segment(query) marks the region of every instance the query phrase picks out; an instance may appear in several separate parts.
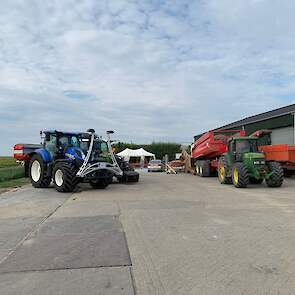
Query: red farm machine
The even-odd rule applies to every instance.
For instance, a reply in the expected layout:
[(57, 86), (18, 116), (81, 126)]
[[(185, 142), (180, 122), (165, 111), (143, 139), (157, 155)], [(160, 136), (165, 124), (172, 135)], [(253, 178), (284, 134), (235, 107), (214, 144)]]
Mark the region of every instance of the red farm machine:
[(198, 139), (194, 143), (191, 148), (192, 163), (192, 167), (195, 167), (196, 174), (202, 177), (207, 177), (213, 175), (217, 173), (218, 163), (220, 156), (227, 152), (227, 146), (228, 140), (234, 136), (245, 136), (245, 130), (223, 130), (221, 131), (209, 131), (205, 133)]

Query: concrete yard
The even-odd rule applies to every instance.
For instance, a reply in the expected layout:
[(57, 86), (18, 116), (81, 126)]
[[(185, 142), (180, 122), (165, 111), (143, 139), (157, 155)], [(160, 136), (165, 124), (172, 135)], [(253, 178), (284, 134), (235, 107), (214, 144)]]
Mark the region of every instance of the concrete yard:
[(143, 173), (138, 184), (113, 184), (105, 190), (95, 190), (85, 185), (73, 194), (58, 194), (53, 188), (45, 189), (34, 189), (29, 185), (17, 191), (7, 192), (0, 195), (0, 295), (20, 294), (27, 295), (54, 294), (86, 295), (132, 294), (143, 295), (186, 294), (226, 295), (251, 294), (294, 294), (295, 286), (295, 179), (286, 179), (282, 188), (271, 189), (263, 185), (253, 185), (246, 189), (237, 189), (232, 186), (219, 184), (217, 178), (201, 178), (187, 174), (169, 175), (162, 173)]

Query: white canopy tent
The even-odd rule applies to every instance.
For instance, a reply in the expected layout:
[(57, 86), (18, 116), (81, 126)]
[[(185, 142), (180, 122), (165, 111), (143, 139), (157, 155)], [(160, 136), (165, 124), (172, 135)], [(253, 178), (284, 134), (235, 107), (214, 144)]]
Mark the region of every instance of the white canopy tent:
[(124, 158), (124, 160), (129, 162), (129, 161), (131, 157), (140, 158), (141, 160), (145, 160), (146, 157), (151, 157), (149, 158), (155, 159), (155, 154), (153, 154), (147, 151), (142, 148), (137, 149), (133, 150), (133, 149), (126, 148), (126, 149), (119, 153), (117, 155)]

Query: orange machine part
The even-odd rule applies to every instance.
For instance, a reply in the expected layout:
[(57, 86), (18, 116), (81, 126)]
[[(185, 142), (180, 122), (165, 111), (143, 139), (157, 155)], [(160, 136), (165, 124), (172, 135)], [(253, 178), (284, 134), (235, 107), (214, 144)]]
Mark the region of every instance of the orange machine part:
[(277, 144), (279, 145), (274, 145), (260, 146), (259, 149), (260, 151), (264, 152), (265, 156), (267, 160), (274, 160), (280, 162), (285, 162), (294, 163), (295, 165), (295, 146), (291, 146), (286, 144)]

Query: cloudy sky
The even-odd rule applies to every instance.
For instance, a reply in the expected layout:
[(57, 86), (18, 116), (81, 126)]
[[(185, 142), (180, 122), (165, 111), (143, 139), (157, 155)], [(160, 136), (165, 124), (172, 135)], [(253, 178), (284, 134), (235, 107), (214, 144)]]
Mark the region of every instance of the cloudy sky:
[(116, 131), (116, 139), (144, 143), (155, 140), (191, 142), (193, 135), (243, 117), (295, 102), (295, 40), (294, 36), (295, 20), (295, 1), (285, 0), (107, 0), (54, 0), (50, 1), (12, 0), (2, 0), (0, 14), (0, 154), (9, 154), (15, 142), (38, 142), (40, 129), (81, 130), (94, 127), (100, 135), (110, 128)]

